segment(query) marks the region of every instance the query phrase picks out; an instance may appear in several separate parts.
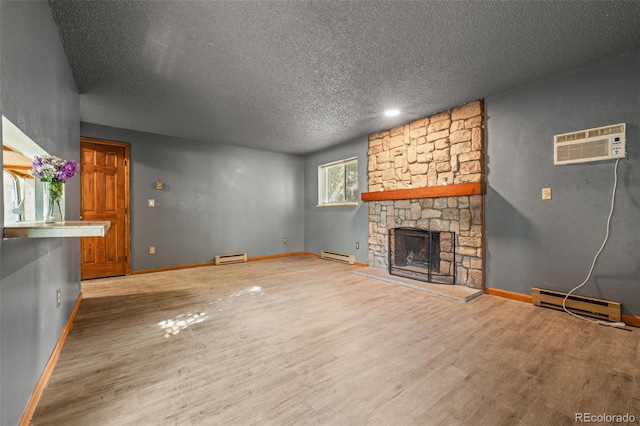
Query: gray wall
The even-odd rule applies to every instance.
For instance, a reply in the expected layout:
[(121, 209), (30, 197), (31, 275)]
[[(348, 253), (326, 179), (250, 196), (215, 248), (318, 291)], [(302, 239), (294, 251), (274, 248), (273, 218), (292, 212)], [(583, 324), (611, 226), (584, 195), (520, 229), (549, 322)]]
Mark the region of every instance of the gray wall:
[[(312, 154), (305, 156), (305, 251), (316, 253), (326, 250), (355, 255), (356, 261), (363, 263), (368, 263), (368, 203), (359, 202), (358, 206), (349, 206), (317, 207), (318, 201), (318, 166), (327, 163), (357, 156), (358, 160), (358, 184), (360, 192), (366, 192), (368, 187), (367, 173), (368, 161), (367, 157), (368, 143), (368, 137), (365, 137)], [(356, 251), (355, 242), (360, 242), (360, 249)]]
[[(610, 238), (598, 261), (592, 279), (577, 293), (621, 302), (625, 314), (640, 315), (640, 234), (639, 229), (640, 207), (640, 50), (631, 54), (487, 98), (485, 102), (488, 194), (486, 198), (487, 286), (530, 295), (532, 286), (567, 291), (585, 280), (593, 258), (604, 238), (614, 176), (614, 161), (562, 166), (554, 166), (552, 144), (554, 134), (626, 122), (628, 158), (620, 162), (618, 172), (619, 179)], [(552, 187), (552, 201), (541, 201), (542, 187)]]
[[(303, 178), (304, 162), (302, 157), (213, 143), (205, 143), (146, 133), (81, 123), (81, 136), (131, 143), (131, 238), (132, 270), (137, 270), (209, 262), (217, 255), (245, 252), (252, 257), (304, 251)], [(165, 182), (164, 191), (155, 190), (155, 181)], [(148, 255), (148, 246), (156, 246), (156, 255)], [(156, 207), (149, 208), (146, 201), (153, 197)], [(287, 244), (282, 243), (283, 237), (287, 237)]]
[[(1, 355), (0, 374), (1, 410), (0, 425), (17, 424), (68, 319), (80, 291), (79, 240), (74, 238), (3, 240), (0, 244), (0, 329)], [(79, 99), (47, 1), (9, 2), (3, 0), (0, 21), (1, 82), (2, 90), (0, 101), (4, 115), (47, 151), (62, 158), (79, 160)], [(66, 214), (69, 219), (77, 219), (79, 214), (79, 179), (72, 179), (66, 186)], [(59, 287), (62, 291), (62, 306), (56, 309), (55, 292)]]
[[(3, 350), (2, 337), (2, 316), (0, 311), (0, 424), (3, 421), (4, 391), (3, 392), (2, 377), (3, 366), (2, 359)], [(2, 95), (2, 67), (1, 63), (2, 51), (2, 16), (3, 12), (2, 1), (0, 1), (0, 115), (2, 112), (2, 101), (1, 103)], [(2, 306), (2, 263), (0, 258), (0, 310)], [(4, 220), (4, 207), (0, 213), (0, 227), (3, 228)], [(4, 185), (0, 185), (0, 199), (4, 200)], [(3, 239), (0, 237), (0, 254), (2, 251)], [(0, 136), (3, 130), (1, 119), (0, 121)], [(0, 162), (3, 162), (3, 153), (0, 153)]]

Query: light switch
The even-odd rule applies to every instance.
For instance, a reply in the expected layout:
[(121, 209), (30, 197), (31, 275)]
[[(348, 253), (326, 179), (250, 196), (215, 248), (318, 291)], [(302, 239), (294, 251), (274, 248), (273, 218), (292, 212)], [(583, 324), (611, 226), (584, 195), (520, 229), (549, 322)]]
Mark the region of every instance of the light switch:
[(551, 188), (542, 188), (542, 199), (545, 200), (551, 200), (552, 196), (552, 193)]
[(155, 200), (153, 199), (148, 199), (148, 207), (155, 207)]

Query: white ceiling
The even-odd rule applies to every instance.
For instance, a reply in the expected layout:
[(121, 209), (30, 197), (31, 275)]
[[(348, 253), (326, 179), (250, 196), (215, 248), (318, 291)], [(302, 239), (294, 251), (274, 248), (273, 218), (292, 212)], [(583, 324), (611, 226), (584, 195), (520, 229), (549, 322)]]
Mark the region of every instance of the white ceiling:
[[(209, 142), (217, 142), (295, 154), (305, 154), (543, 78), (552, 76), (640, 48), (640, 1), (318, 1), (85, 1), (49, 0), (80, 95), (81, 121)], [(403, 111), (399, 117), (385, 118), (382, 111), (393, 107)]]

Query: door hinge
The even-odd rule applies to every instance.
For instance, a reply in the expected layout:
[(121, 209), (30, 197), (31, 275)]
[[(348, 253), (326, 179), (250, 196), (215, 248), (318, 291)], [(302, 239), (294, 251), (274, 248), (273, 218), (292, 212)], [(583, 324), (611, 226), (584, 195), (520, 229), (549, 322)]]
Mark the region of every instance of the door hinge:
[(124, 214), (128, 214), (128, 209), (126, 208), (124, 208)]
[(125, 158), (124, 162), (124, 166), (127, 166), (127, 161)]

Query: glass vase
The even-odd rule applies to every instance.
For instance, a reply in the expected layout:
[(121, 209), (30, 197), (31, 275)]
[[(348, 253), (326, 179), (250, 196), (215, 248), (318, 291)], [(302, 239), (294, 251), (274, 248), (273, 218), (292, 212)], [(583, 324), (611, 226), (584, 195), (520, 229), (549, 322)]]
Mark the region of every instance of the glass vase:
[(43, 221), (49, 223), (64, 222), (64, 212), (61, 206), (64, 193), (64, 182), (43, 182)]

